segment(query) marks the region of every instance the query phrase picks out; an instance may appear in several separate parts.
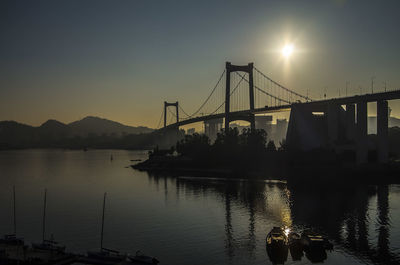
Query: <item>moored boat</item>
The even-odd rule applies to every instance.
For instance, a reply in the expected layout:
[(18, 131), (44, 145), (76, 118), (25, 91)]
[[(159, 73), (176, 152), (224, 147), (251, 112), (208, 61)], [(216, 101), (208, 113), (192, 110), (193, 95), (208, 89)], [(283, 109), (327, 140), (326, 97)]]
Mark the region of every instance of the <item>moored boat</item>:
[(10, 234), (12, 235), (5, 235), (3, 239), (2, 237), (0, 240), (0, 245), (20, 246), (24, 245), (24, 239), (22, 238), (17, 238), (15, 234)]
[(298, 233), (292, 232), (290, 232), (288, 236), (288, 241), (290, 246), (301, 247), (301, 237)]
[(303, 231), (301, 238), (301, 242), (305, 250), (317, 250), (322, 249), (324, 250), (333, 248), (333, 246), (329, 241), (329, 240), (322, 235), (310, 229), (306, 229), (308, 230)]
[(101, 232), (100, 247), (100, 251), (91, 251), (87, 252), (87, 256), (88, 262), (98, 264), (114, 264), (122, 262), (135, 264), (139, 263), (140, 264), (157, 264), (160, 262), (156, 258), (145, 255), (139, 251), (137, 251), (135, 256), (120, 253), (119, 251), (108, 249), (103, 247), (104, 222), (105, 216), (106, 201), (107, 193), (104, 193), (103, 201), (102, 220)]
[(53, 238), (49, 240), (45, 240), (41, 243), (34, 243), (32, 244), (32, 248), (35, 250), (50, 251), (60, 253), (64, 253), (66, 247), (58, 244), (58, 242), (54, 241)]
[(104, 193), (103, 201), (102, 218), (101, 234), (99, 235), (101, 236), (100, 243), (100, 250), (98, 251), (88, 251), (87, 253), (87, 257), (91, 263), (100, 264), (113, 264), (118, 263), (124, 261), (126, 261), (128, 255), (124, 254), (123, 254), (118, 251), (110, 249), (103, 247), (104, 224), (104, 222), (106, 201), (107, 193)]
[(0, 245), (5, 246), (23, 246), (24, 244), (24, 240), (23, 238), (19, 238), (17, 237), (16, 214), (16, 195), (15, 186), (13, 186), (13, 226), (14, 224), (13, 231), (14, 229), (13, 234), (6, 235), (2, 238), (0, 240)]
[(266, 243), (267, 247), (271, 247), (278, 248), (282, 247), (287, 246), (288, 242), (288, 241), (287, 237), (282, 228), (278, 227), (273, 227), (271, 231), (268, 234), (266, 238)]
[(301, 259), (303, 255), (303, 247), (301, 242), (301, 238), (299, 234), (294, 232), (290, 232), (288, 236), (289, 248), (291, 256), (294, 261), (298, 260), (302, 260)]
[(107, 264), (110, 263), (112, 264), (124, 261), (126, 259), (126, 255), (124, 254), (119, 253), (118, 251), (105, 248), (101, 248), (101, 250), (99, 251), (89, 251), (87, 252), (87, 256), (92, 262), (101, 264), (103, 263)]
[(54, 239), (53, 233), (50, 239), (45, 239), (46, 225), (46, 218), (47, 198), (47, 189), (45, 189), (44, 194), (43, 216), (42, 223), (42, 242), (40, 243), (32, 243), (32, 247), (34, 250), (41, 251), (46, 251), (55, 252), (59, 254), (63, 254), (65, 251), (65, 246), (59, 245)]
[(268, 255), (272, 263), (278, 263), (280, 264), (286, 262), (288, 254), (288, 240), (286, 235), (282, 228), (278, 227), (273, 227), (271, 231), (268, 234), (266, 238), (266, 247)]

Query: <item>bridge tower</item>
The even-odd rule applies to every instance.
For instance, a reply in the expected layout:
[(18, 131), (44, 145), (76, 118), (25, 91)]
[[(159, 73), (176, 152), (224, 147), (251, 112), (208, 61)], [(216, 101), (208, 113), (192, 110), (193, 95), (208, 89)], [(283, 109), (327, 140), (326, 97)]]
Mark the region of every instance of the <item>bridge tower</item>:
[[(231, 91), (230, 86), (230, 76), (231, 72), (244, 72), (249, 74), (249, 92), (250, 106), (250, 110), (253, 111), (254, 109), (254, 94), (253, 71), (254, 66), (252, 62), (247, 65), (239, 66), (241, 65), (233, 65), (229, 62), (226, 62), (226, 87), (225, 110), (225, 131), (229, 130), (229, 122), (234, 119), (230, 114), (230, 95)], [(251, 129), (255, 129), (255, 118), (252, 112), (246, 119), (251, 123)]]
[(178, 103), (179, 105), (178, 101), (174, 103), (171, 103), (164, 101), (164, 129), (167, 125), (167, 109), (170, 105), (171, 106), (176, 108), (176, 123), (180, 122), (179, 121), (179, 110), (178, 105), (179, 107)]

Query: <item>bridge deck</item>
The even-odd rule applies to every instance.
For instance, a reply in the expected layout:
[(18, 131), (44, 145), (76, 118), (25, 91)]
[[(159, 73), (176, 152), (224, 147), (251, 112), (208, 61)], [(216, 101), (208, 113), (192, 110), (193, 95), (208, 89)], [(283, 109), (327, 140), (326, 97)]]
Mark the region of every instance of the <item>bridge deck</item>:
[[(253, 110), (246, 110), (231, 112), (230, 113), (231, 116), (242, 116), (250, 114), (258, 114), (279, 112), (283, 111), (287, 111), (291, 109), (295, 105), (320, 106), (332, 104), (338, 104), (342, 105), (355, 103), (360, 102), (374, 102), (382, 100), (389, 100), (400, 99), (400, 90), (394, 90), (396, 91), (383, 92), (371, 94), (359, 95), (347, 97), (313, 101), (307, 102), (301, 102), (284, 105), (276, 106), (266, 106), (262, 108), (258, 108)], [(174, 128), (178, 126), (182, 126), (193, 123), (216, 119), (225, 117), (225, 113), (220, 113), (218, 114), (208, 115), (196, 117), (185, 120), (180, 121), (177, 123), (171, 124), (162, 129)]]
[(320, 100), (302, 103), (294, 103), (297, 104), (317, 105), (330, 104), (338, 104), (342, 105), (355, 103), (360, 102), (374, 102), (382, 100), (391, 100), (400, 99), (400, 90), (396, 90), (394, 91), (382, 92), (378, 93), (359, 95), (347, 97), (337, 98), (328, 99), (324, 100)]

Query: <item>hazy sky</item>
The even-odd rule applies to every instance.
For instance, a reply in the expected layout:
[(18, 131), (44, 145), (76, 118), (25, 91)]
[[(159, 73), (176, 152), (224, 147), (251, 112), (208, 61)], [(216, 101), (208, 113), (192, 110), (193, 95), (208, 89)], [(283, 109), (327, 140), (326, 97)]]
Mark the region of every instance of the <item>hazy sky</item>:
[[(99, 1), (78, 0), (58, 1), (2, 1), (0, 5), (0, 120), (13, 120), (38, 126), (51, 117), (66, 123), (91, 115), (99, 116), (131, 125), (156, 126), (161, 114), (163, 101), (179, 101), (188, 112), (194, 111), (208, 94), (223, 70), (226, 60), (238, 64), (254, 62), (257, 67), (272, 78), (305, 95), (308, 88), (312, 97), (319, 98), (327, 87), (327, 97), (337, 97), (339, 88), (344, 93), (346, 81), (350, 82), (348, 93), (359, 93), (360, 85), (365, 92), (371, 90), (371, 77), (375, 76), (375, 90), (383, 90), (385, 80), (388, 89), (400, 88), (400, 0), (366, 1), (336, 0), (294, 1), (220, 1), (216, 0), (152, 1)], [(288, 40), (295, 45), (295, 51), (289, 62), (283, 62), (279, 51)], [(392, 102), (393, 115), (400, 116), (400, 102)]]

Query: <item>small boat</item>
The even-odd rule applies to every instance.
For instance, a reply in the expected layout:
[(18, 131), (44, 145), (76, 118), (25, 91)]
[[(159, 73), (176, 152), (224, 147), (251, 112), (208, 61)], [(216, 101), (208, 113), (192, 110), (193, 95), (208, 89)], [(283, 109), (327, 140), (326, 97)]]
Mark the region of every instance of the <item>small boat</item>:
[(59, 245), (54, 239), (54, 237), (52, 233), (50, 240), (45, 239), (46, 218), (47, 198), (47, 189), (45, 189), (44, 196), (43, 218), (42, 223), (42, 242), (40, 243), (32, 243), (32, 248), (36, 250), (42, 251), (46, 251), (55, 252), (59, 254), (64, 253), (65, 251), (65, 246)]
[(101, 248), (101, 250), (99, 251), (88, 251), (87, 253), (87, 257), (91, 260), (100, 261), (100, 263), (104, 263), (111, 262), (111, 264), (117, 263), (125, 260), (126, 259), (126, 255), (122, 254), (121, 255), (118, 251), (105, 248)]
[(24, 244), (24, 239), (22, 238), (18, 238), (16, 234), (17, 234), (16, 219), (16, 197), (15, 186), (13, 186), (13, 213), (14, 225), (13, 234), (6, 235), (2, 238), (0, 240), (0, 245), (17, 246), (23, 246)]
[(288, 251), (288, 240), (286, 235), (282, 228), (278, 227), (273, 227), (273, 228), (268, 234), (266, 238), (266, 247), (268, 255), (272, 263), (277, 264), (275, 263), (282, 264), (287, 261)]
[(24, 239), (22, 238), (17, 238), (15, 234), (10, 234), (12, 235), (6, 235), (2, 238), (0, 240), (0, 245), (6, 245), (19, 246), (24, 245)]
[(112, 263), (124, 261), (126, 260), (126, 255), (122, 254), (118, 251), (109, 249), (103, 247), (104, 222), (105, 210), (105, 206), (107, 193), (104, 193), (103, 202), (102, 223), (101, 232), (100, 247), (100, 251), (89, 251), (87, 252), (87, 256), (89, 259), (93, 259), (101, 263), (114, 262)]
[(282, 228), (278, 227), (273, 227), (273, 228), (268, 234), (266, 238), (266, 245), (270, 247), (278, 248), (282, 247), (287, 246), (288, 241), (287, 237)]
[(324, 249), (322, 250), (329, 249), (333, 249), (333, 245), (323, 236), (309, 229), (308, 229), (304, 231), (303, 232), (301, 238), (301, 242), (305, 250), (315, 250)]
[(123, 254), (115, 250), (108, 249), (103, 247), (104, 222), (105, 212), (105, 208), (107, 193), (104, 193), (103, 202), (102, 222), (101, 231), (100, 247), (100, 251), (91, 251), (87, 252), (87, 257), (89, 262), (93, 262), (97, 264), (115, 264), (121, 262), (125, 262), (135, 264), (139, 263), (140, 264), (157, 264), (160, 262), (156, 258), (145, 255), (139, 251), (137, 251), (135, 256), (127, 255), (128, 254)]
[(309, 229), (306, 230), (302, 232), (301, 241), (305, 249), (305, 250), (314, 249), (324, 249), (324, 241), (323, 237), (319, 234)]
[(325, 237), (318, 233), (310, 229), (308, 229), (302, 232), (301, 241), (307, 258), (313, 263), (317, 263), (322, 262), (327, 259), (326, 248), (328, 242), (329, 244), (329, 242)]
[(45, 240), (41, 243), (34, 243), (32, 244), (32, 248), (36, 250), (49, 251), (59, 253), (64, 253), (66, 247), (61, 245), (58, 245), (58, 242), (55, 241), (51, 239), (52, 240)]
[(288, 241), (290, 246), (301, 246), (301, 239), (300, 235), (294, 232), (290, 232), (288, 236)]
[(292, 258), (294, 261), (298, 260), (302, 260), (301, 259), (303, 255), (303, 248), (300, 235), (294, 232), (290, 232), (288, 236), (289, 248)]
[(157, 258), (144, 255), (141, 251), (137, 251), (135, 255), (136, 256), (128, 256), (128, 260), (132, 262), (137, 262), (147, 264), (158, 264), (159, 262), (159, 260)]

